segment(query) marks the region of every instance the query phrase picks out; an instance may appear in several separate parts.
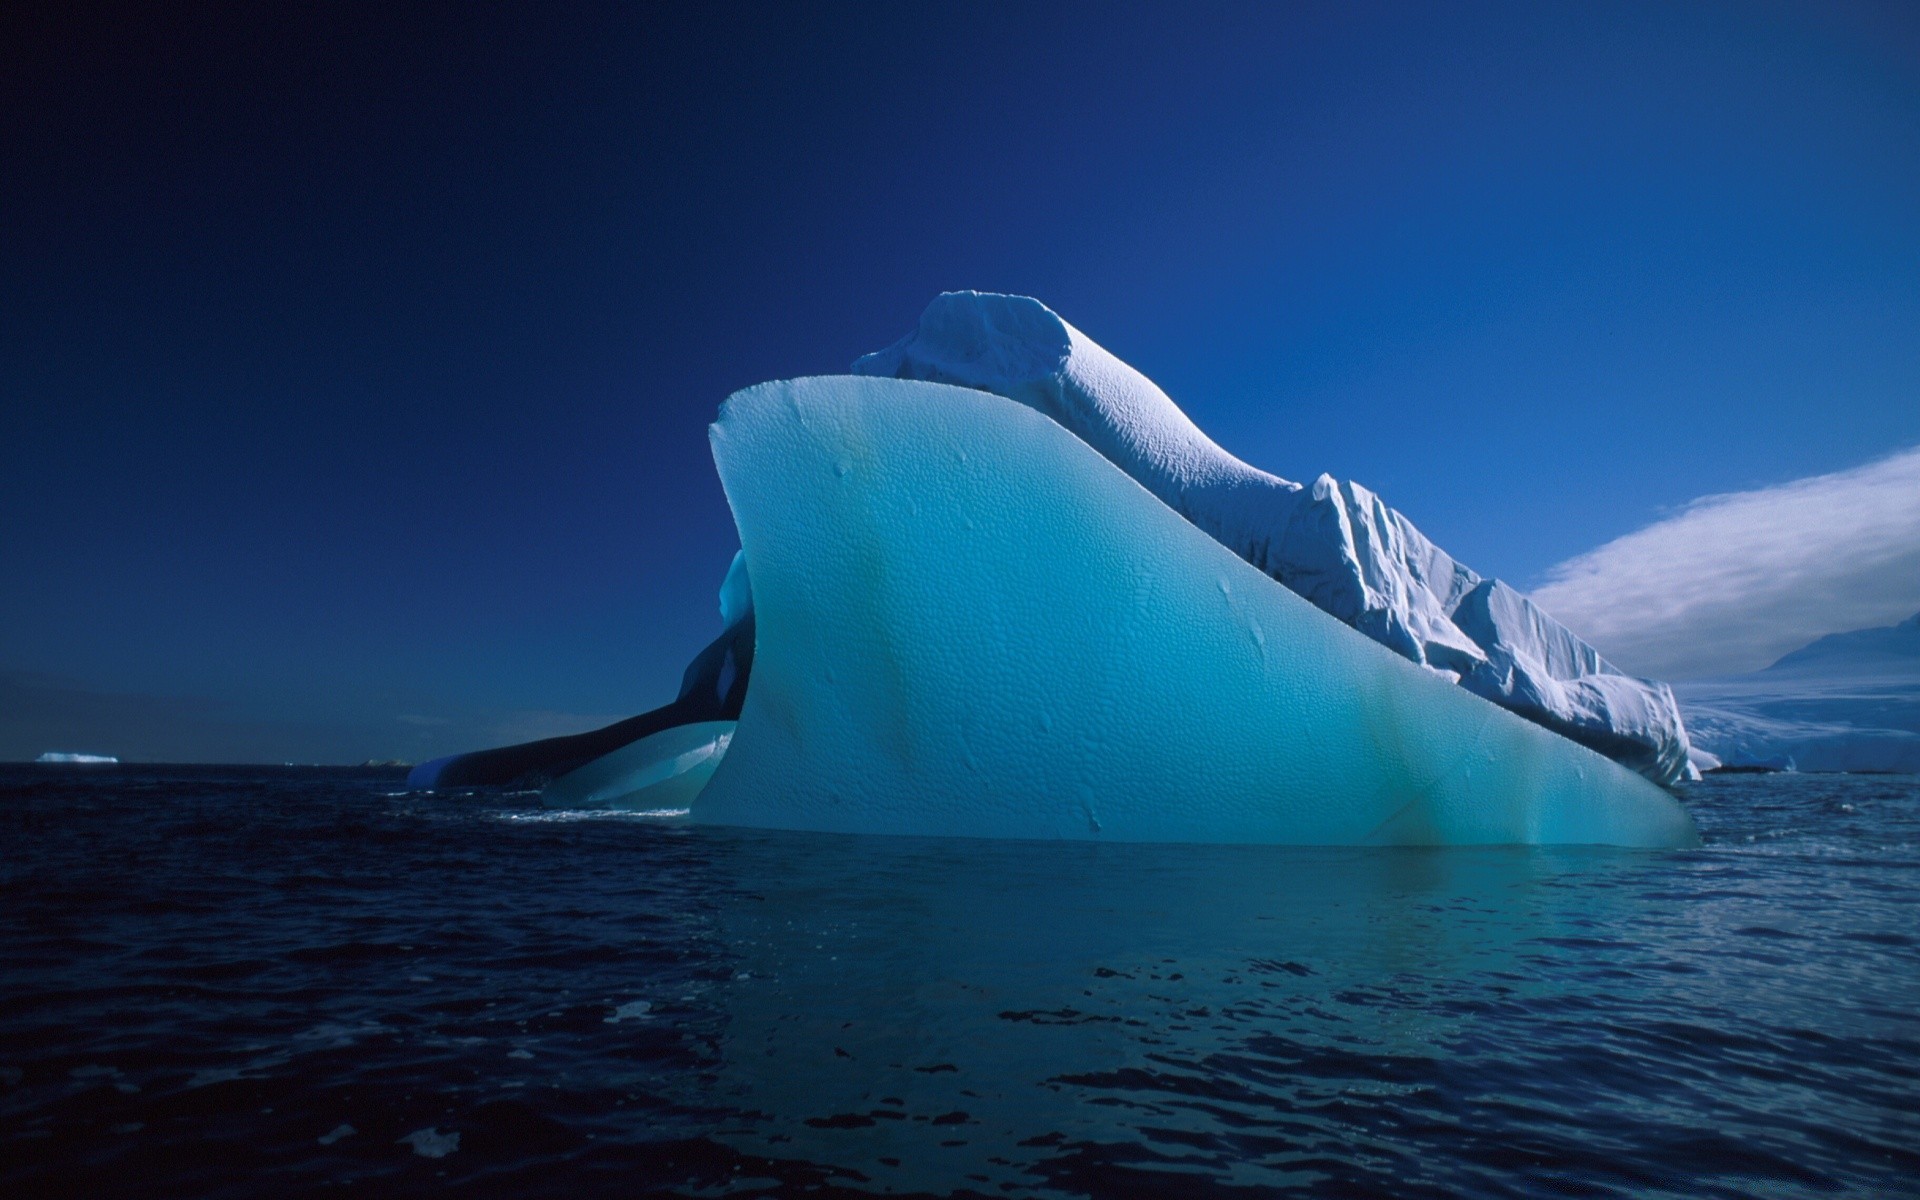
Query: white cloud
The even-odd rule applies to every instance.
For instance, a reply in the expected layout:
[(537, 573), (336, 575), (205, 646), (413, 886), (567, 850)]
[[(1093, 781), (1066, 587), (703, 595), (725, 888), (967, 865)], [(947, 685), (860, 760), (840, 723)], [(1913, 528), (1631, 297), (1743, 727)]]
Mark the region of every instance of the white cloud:
[(1784, 653), (1827, 633), (1891, 624), (1920, 611), (1920, 446), (1861, 467), (1753, 491), (1702, 497), (1675, 515), (1555, 566), (1533, 596), (1542, 607), (1596, 646), (1624, 670), (1657, 678), (1682, 679), (1760, 669)]

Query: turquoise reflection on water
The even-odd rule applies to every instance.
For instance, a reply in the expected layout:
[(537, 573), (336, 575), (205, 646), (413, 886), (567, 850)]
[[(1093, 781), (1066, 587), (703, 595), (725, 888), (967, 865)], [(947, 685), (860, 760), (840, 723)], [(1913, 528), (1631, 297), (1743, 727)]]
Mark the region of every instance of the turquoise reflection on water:
[(1500, 1187), (1511, 1170), (1651, 1192), (1722, 1157), (1724, 1172), (1820, 1188), (1833, 1182), (1791, 1149), (1821, 1151), (1821, 1128), (1903, 1136), (1878, 1082), (1824, 1056), (1909, 1039), (1913, 973), (1856, 968), (1845, 954), (1806, 953), (1829, 923), (1863, 917), (1833, 906), (1849, 888), (1845, 845), (1724, 843), (1684, 852), (1517, 848), (1387, 849), (1102, 845), (714, 833), (739, 890), (718, 915), (719, 935), (736, 955), (713, 1097), (745, 1116), (721, 1135), (746, 1153), (836, 1165), (870, 1187), (948, 1190), (959, 1181), (1100, 1191), (1117, 1179), (1273, 1187), (1385, 1178), (1410, 1191)]

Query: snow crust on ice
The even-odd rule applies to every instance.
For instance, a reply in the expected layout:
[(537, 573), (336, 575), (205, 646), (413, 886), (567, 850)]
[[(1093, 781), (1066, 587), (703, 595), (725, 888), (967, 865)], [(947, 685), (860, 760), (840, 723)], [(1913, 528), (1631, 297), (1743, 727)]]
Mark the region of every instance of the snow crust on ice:
[(1626, 676), (1522, 595), (1498, 580), (1483, 578), (1442, 551), (1369, 489), (1323, 474), (1305, 486), (1252, 467), (1217, 446), (1153, 383), (1031, 297), (955, 291), (934, 299), (911, 334), (852, 365), (856, 374), (954, 384), (1010, 398), (1053, 419), (1185, 518), (1257, 569), (1382, 645), (1477, 694), (1622, 763), (1666, 787), (1688, 776), (1688, 741), (1677, 704), (1667, 685)]
[[(1111, 460), (1126, 449), (1167, 495), (1219, 500), (1181, 510), (1252, 519), (1288, 493), (1202, 451), (1210, 444), (1145, 382), (1067, 331), (1047, 376), (1035, 337), (987, 337), (976, 346), (981, 378), (1021, 377), (1087, 433), (987, 391), (887, 378), (830, 377), (765, 384), (730, 397), (710, 437), (751, 572), (756, 652), (735, 738), (692, 810), (698, 822), (843, 832), (1126, 840), (1345, 844), (1570, 843), (1677, 846), (1697, 841), (1691, 821), (1668, 792), (1606, 758), (1481, 699), (1341, 624), (1190, 523)], [(1402, 623), (1419, 646), (1448, 645), (1467, 663), (1478, 645), (1430, 621), (1409, 601)], [(1058, 322), (1035, 303), (968, 303), (1012, 322)], [(1487, 621), (1509, 621), (1526, 610), (1488, 605)]]
[(1703, 771), (1717, 765), (1787, 768), (1810, 771), (1884, 771), (1920, 773), (1920, 613), (1893, 626), (1829, 635), (1786, 655), (1764, 670), (1744, 675), (1679, 683), (1674, 685), (1693, 740), (1695, 762)]

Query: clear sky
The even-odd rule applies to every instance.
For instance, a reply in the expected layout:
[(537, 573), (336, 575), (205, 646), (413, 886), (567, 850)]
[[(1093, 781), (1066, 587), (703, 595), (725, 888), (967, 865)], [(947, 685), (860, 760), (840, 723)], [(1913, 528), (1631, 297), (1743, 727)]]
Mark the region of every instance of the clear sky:
[[(1224, 447), (1290, 479), (1328, 472), (1370, 485), (1464, 562), (1527, 588), (1551, 583), (1597, 622), (1590, 554), (1719, 492), (1792, 493), (1792, 481), (1859, 470), (1920, 444), (1920, 7), (1740, 4), (751, 5), (169, 5), (141, 14), (58, 4), (0, 20), (0, 759), (60, 748), (143, 758), (332, 761), (420, 757), (593, 725), (670, 699), (685, 660), (718, 630), (714, 594), (736, 543), (703, 429), (730, 390), (769, 378), (834, 371), (905, 333), (935, 292), (967, 287), (1032, 294), (1157, 381)], [(1712, 659), (1715, 669), (1758, 666), (1752, 647)], [(1818, 530), (1795, 534), (1805, 562), (1823, 557)], [(1673, 662), (1641, 648), (1635, 670)]]

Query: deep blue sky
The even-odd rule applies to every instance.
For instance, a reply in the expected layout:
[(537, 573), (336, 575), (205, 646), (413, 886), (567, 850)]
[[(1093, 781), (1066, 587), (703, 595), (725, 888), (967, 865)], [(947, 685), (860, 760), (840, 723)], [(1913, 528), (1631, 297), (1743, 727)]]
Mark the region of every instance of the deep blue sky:
[(903, 334), (938, 290), (972, 288), (1031, 293), (1154, 378), (1229, 450), (1292, 479), (1328, 471), (1369, 484), (1467, 563), (1520, 584), (1697, 496), (1846, 468), (1920, 441), (1920, 9), (1893, 5), (1189, 5), (892, 5), (165, 6), (144, 16), (55, 5), (0, 26), (0, 759), (65, 748), (144, 758), (409, 759), (626, 716), (670, 698), (685, 660), (716, 631), (714, 592), (736, 544), (703, 429), (728, 391), (768, 378), (834, 371)]

